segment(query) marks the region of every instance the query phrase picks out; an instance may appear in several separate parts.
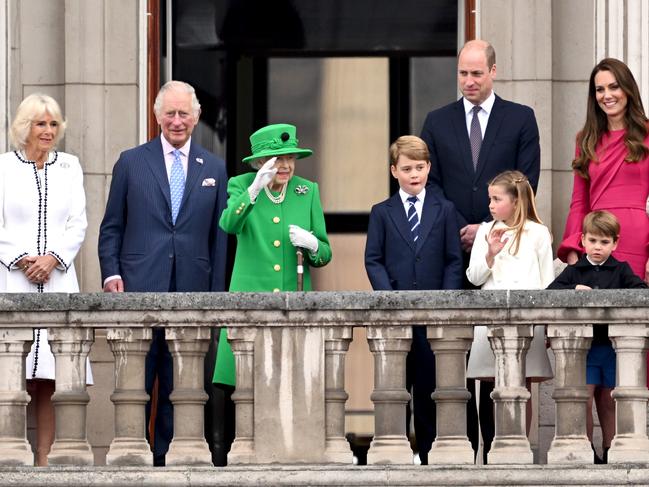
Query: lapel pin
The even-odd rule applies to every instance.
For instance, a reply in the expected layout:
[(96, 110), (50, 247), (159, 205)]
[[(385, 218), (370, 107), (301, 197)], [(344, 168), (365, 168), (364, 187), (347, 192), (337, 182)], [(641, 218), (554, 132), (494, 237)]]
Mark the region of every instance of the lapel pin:
[(306, 194), (309, 190), (308, 186), (302, 185), (298, 185), (295, 189), (295, 193), (299, 195), (301, 195)]
[(197, 156), (196, 160), (199, 164), (203, 164), (203, 162), (204, 162), (202, 158), (198, 157)]

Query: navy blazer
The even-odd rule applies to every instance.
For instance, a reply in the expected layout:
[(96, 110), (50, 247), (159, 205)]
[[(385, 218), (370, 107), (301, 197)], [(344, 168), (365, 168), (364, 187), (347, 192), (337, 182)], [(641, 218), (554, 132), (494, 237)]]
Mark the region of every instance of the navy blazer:
[(431, 186), (436, 186), (455, 206), (458, 212), (458, 224), (460, 228), (468, 224), (480, 223), (491, 219), (488, 207), (488, 182), (504, 170), (519, 170), (527, 176), (534, 191), (536, 192), (540, 171), (540, 157), (539, 132), (533, 110), (529, 107), (508, 101), (496, 96), (483, 141), (476, 170), (473, 166), (465, 113), (462, 99), (429, 113), (424, 123), (421, 137), (427, 144), (430, 152), (431, 168), (429, 180)]
[(416, 243), (413, 241), (404, 206), (398, 193), (386, 200), (373, 206), (370, 214), (365, 253), (365, 266), (369, 279), (374, 290), (414, 290), (461, 289), (463, 272), (461, 247), (454, 206), (450, 202), (428, 190), (424, 199), (419, 237)]
[(226, 291), (225, 276), (227, 235), (217, 225), (227, 200), (227, 177), (224, 161), (192, 141), (190, 148), (185, 189), (176, 223), (172, 224), (169, 185), (160, 136), (151, 141), (122, 153), (114, 167), (105, 214), (100, 229), (98, 249), (102, 279), (114, 275), (122, 275), (125, 291), (169, 292), (173, 261), (176, 267), (176, 291)]

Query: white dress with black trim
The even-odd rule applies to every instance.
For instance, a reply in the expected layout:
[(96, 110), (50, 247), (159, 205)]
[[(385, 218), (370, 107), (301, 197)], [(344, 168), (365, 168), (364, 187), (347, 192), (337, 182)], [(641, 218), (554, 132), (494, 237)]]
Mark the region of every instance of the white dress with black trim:
[[(73, 261), (84, 239), (87, 223), (85, 208), (85, 194), (83, 186), (83, 174), (78, 158), (70, 154), (52, 151), (43, 169), (38, 171), (34, 162), (28, 161), (20, 152), (9, 152), (0, 155), (0, 265), (0, 292), (63, 292), (67, 293), (78, 292), (79, 288)], [(35, 330), (34, 342), (27, 358), (26, 379), (55, 379), (54, 358), (47, 340), (47, 329)], [(52, 254), (59, 262), (51, 274), (46, 284), (35, 284), (30, 282), (16, 264), (23, 256)], [(88, 384), (92, 384), (92, 374), (88, 363), (86, 378)]]

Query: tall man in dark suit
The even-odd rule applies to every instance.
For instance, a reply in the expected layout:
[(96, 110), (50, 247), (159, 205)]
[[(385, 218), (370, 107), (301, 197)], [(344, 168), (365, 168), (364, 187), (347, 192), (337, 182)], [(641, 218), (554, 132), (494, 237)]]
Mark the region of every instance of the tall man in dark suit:
[[(191, 134), (200, 117), (200, 106), (192, 86), (186, 83), (171, 80), (160, 89), (154, 104), (154, 111), (162, 132), (160, 136), (140, 146), (123, 152), (115, 165), (105, 213), (100, 229), (98, 248), (104, 292), (138, 291), (161, 292), (225, 291), (226, 240), (217, 223), (226, 204), (227, 175), (224, 162), (191, 140)], [(155, 378), (158, 377), (159, 391), (154, 444), (154, 465), (164, 465), (166, 453), (173, 435), (173, 409), (169, 397), (173, 387), (172, 359), (164, 337), (164, 330), (156, 328), (146, 362), (146, 389), (150, 396)], [(150, 413), (150, 401), (147, 405), (147, 425)]]
[[(429, 113), (424, 123), (421, 136), (428, 146), (431, 160), (431, 185), (442, 192), (456, 207), (464, 258), (464, 268), (468, 266), (469, 255), (480, 223), (491, 219), (488, 206), (488, 182), (498, 174), (506, 170), (519, 170), (527, 176), (535, 192), (538, 184), (540, 169), (540, 152), (538, 127), (532, 108), (504, 100), (493, 93), (493, 82), (496, 77), (495, 51), (489, 43), (481, 40), (474, 40), (466, 43), (460, 52), (458, 59), (458, 84), (463, 97), (459, 100)], [(493, 403), (489, 395), (493, 388), (493, 383), (482, 382), (480, 396), (480, 418), (485, 449), (485, 459), (494, 435), (493, 416)], [(474, 450), (478, 449), (477, 421), (474, 401), (470, 401), (468, 410), (469, 434)], [(474, 288), (470, 284), (465, 278), (465, 288)], [(473, 381), (469, 380), (469, 389), (473, 389)]]

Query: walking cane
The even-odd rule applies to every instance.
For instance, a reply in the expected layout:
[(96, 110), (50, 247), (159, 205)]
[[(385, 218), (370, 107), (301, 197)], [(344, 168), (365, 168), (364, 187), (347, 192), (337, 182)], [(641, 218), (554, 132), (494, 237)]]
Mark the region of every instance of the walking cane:
[(303, 254), (301, 248), (297, 248), (296, 252), (297, 260), (297, 291), (303, 291), (303, 276), (304, 272), (303, 261)]

